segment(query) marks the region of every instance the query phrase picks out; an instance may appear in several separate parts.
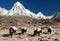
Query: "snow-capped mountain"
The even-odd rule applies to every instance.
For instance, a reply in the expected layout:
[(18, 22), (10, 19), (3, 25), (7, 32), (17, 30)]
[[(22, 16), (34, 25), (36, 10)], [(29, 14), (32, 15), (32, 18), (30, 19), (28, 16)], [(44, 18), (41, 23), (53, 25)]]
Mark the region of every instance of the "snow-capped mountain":
[(20, 15), (33, 17), (35, 14), (30, 11), (29, 10), (24, 8), (24, 7), (20, 2), (16, 2), (12, 8), (9, 12), (8, 15), (10, 15), (11, 17), (11, 15), (15, 16), (19, 16)]
[[(8, 15), (10, 15), (11, 17), (11, 15), (15, 16), (19, 16), (20, 15), (32, 17), (42, 19), (40, 18), (46, 19), (48, 17), (45, 16), (40, 12), (37, 14), (34, 13), (25, 8), (20, 2), (16, 2), (12, 8), (9, 12)], [(50, 19), (50, 16), (49, 17)]]
[(34, 13), (24, 7), (20, 2), (17, 2), (13, 5), (12, 10), (11, 8), (8, 12), (6, 9), (2, 8), (0, 8), (0, 15), (4, 15), (11, 16), (21, 16), (19, 15), (23, 16), (27, 16), (39, 19), (48, 19), (46, 18), (50, 19), (54, 16), (46, 16), (42, 14), (44, 13), (40, 12), (37, 14)]
[(5, 8), (0, 7), (0, 15), (5, 16), (3, 15), (7, 15), (8, 11), (9, 10), (3, 9)]
[(44, 19), (47, 17), (45, 16), (44, 16), (42, 12), (39, 12), (36, 16), (36, 18), (37, 18), (41, 19), (39, 18)]
[(26, 11), (25, 10), (24, 6), (19, 2), (16, 2), (12, 8), (9, 12), (8, 15), (22, 15), (20, 14), (24, 15)]
[(53, 15), (49, 16), (46, 16), (46, 19), (52, 19), (53, 17)]
[(41, 19), (39, 18), (44, 19), (51, 19), (53, 16), (54, 15), (50, 16), (46, 16), (42, 14), (44, 13), (40, 12), (36, 15), (36, 19), (37, 18)]
[(36, 15), (36, 14), (32, 12), (27, 9), (25, 9), (26, 11), (26, 15), (29, 16), (34, 17), (35, 19)]
[(53, 16), (53, 18), (59, 18), (60, 17), (60, 13), (59, 12), (55, 12)]

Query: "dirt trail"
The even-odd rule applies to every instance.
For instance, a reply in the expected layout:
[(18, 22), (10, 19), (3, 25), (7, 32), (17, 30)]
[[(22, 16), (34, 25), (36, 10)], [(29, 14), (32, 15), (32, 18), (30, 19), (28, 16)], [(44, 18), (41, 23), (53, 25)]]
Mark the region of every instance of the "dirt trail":
[[(36, 36), (32, 37), (27, 35), (29, 34), (33, 34), (33, 29), (35, 28), (30, 29), (32, 28), (28, 28), (28, 30), (26, 34), (24, 35), (13, 35), (13, 37), (12, 38), (8, 37), (3, 37), (4, 34), (9, 34), (9, 30), (8, 29), (0, 30), (0, 41), (40, 41), (41, 39), (45, 41), (55, 41), (55, 39), (56, 39), (60, 40), (60, 32), (59, 28), (55, 29), (54, 27), (54, 31), (56, 31), (51, 33), (53, 34), (46, 34), (46, 35), (41, 33), (40, 36)], [(58, 31), (58, 32), (57, 33), (57, 31)]]

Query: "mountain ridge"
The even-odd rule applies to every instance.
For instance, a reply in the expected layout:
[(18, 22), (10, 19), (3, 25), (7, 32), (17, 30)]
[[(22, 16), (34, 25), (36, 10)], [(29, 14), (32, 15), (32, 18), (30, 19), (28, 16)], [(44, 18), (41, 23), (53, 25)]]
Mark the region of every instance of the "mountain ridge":
[[(3, 15), (12, 16), (18, 16), (22, 15), (23, 16), (27, 16), (39, 19), (50, 19), (54, 17), (54, 15), (49, 16), (45, 16), (42, 12), (38, 12), (37, 14), (32, 12), (24, 7), (21, 3), (17, 1), (12, 7), (10, 10), (8, 10), (4, 9), (5, 12), (1, 12), (5, 14), (1, 14), (3, 17)], [(0, 11), (1, 11), (1, 10), (0, 9)]]

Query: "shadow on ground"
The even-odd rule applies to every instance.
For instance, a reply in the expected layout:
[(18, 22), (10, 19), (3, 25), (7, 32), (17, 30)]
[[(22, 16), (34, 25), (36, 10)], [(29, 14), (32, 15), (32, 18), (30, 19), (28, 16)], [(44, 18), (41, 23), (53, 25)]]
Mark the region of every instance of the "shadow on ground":
[(1, 36), (6, 37), (7, 37), (11, 34), (4, 34)]

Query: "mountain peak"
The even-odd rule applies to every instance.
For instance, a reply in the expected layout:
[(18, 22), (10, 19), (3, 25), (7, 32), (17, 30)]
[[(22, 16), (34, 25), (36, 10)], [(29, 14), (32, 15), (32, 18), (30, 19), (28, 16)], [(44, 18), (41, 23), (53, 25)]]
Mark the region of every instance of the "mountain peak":
[(8, 12), (9, 11), (4, 8), (0, 7), (0, 15), (2, 15), (2, 16), (7, 14)]
[(47, 16), (49, 17), (45, 16), (42, 12), (39, 12), (36, 14), (27, 9), (18, 1), (13, 5), (13, 6), (8, 12), (7, 14), (7, 11), (3, 8), (2, 10), (0, 6), (0, 11), (3, 12), (5, 12), (3, 14), (6, 12), (7, 15), (12, 16), (21, 16), (19, 15), (23, 16), (27, 16), (35, 18), (42, 19), (53, 18), (51, 16)]
[(13, 5), (18, 6), (22, 6), (22, 4), (18, 1)]
[(24, 9), (24, 6), (18, 1), (17, 1), (12, 8), (13, 9)]
[(45, 16), (44, 15), (42, 12), (38, 12), (36, 16), (39, 18), (41, 18), (45, 19), (47, 17)]
[(43, 13), (42, 12), (38, 12), (37, 16), (38, 15), (43, 15)]
[(20, 2), (18, 1), (15, 3), (20, 4)]
[(60, 12), (55, 12), (53, 16), (55, 17), (52, 18), (56, 18), (60, 17)]
[(17, 1), (13, 6), (11, 10), (9, 11), (9, 15), (20, 15), (24, 13), (25, 13), (25, 9), (23, 5), (19, 2)]

